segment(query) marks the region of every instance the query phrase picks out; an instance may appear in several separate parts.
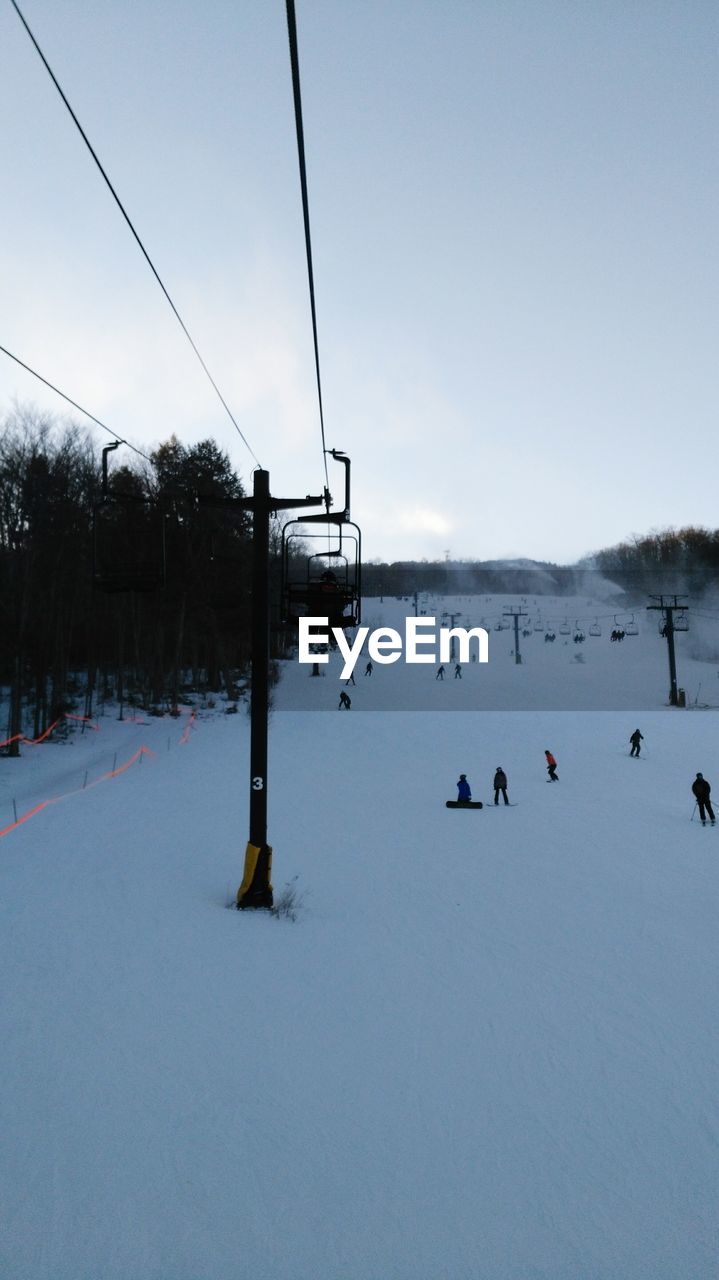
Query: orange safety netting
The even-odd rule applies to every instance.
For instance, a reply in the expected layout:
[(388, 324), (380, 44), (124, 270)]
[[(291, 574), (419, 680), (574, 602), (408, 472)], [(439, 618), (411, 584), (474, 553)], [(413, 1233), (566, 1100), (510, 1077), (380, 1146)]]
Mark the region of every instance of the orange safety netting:
[(36, 745), (44, 741), (64, 718), (86, 723), (92, 730), (99, 730), (99, 726), (93, 722), (89, 717), (74, 715), (69, 713), (65, 713), (54, 721), (41, 735), (34, 739), (31, 739), (22, 734), (17, 734), (0, 743), (0, 749), (9, 745), (14, 742), (23, 742), (28, 745)]
[(86, 786), (48, 799), (41, 802), (20, 816), (17, 820), (0, 830), (0, 839), (46, 807), (59, 802), (71, 796), (90, 789), (102, 782), (120, 776), (144, 755), (154, 757), (156, 753), (146, 746), (141, 746), (127, 761), (102, 775)]
[[(100, 783), (120, 776), (144, 755), (154, 757), (155, 753), (149, 747), (141, 746), (127, 761), (104, 774), (89, 784), (58, 796), (54, 796), (39, 803), (0, 831), (0, 839), (24, 823), (44, 808), (85, 790), (89, 790)], [(0, 745), (5, 746), (14, 741), (20, 740), (32, 745), (42, 742), (52, 731), (63, 717), (86, 722), (91, 729), (99, 730), (100, 726), (90, 721), (88, 717), (75, 716), (68, 714), (56, 720), (38, 739), (29, 739), (21, 735), (16, 735)], [(188, 722), (179, 741), (181, 745), (187, 742), (196, 719), (196, 714), (193, 708)]]
[(184, 744), (189, 740), (190, 732), (193, 727), (196, 716), (194, 708), (191, 713), (190, 718), (179, 741), (180, 745)]

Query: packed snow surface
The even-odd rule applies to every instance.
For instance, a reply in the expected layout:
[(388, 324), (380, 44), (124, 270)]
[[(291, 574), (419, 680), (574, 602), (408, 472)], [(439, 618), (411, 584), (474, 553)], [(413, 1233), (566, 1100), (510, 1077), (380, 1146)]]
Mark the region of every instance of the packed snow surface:
[[(319, 681), (291, 663), (277, 693), (271, 727), (269, 796), (276, 899), (288, 883), (302, 896), (294, 919), (228, 909), (241, 878), (248, 821), (248, 718), (200, 710), (189, 735), (183, 721), (119, 722), (110, 709), (98, 728), (0, 760), (0, 828), (48, 796), (58, 799), (0, 839), (3, 997), (0, 1033), (3, 1052), (0, 1276), (13, 1280), (631, 1280), (713, 1280), (717, 1273), (718, 1037), (716, 1011), (719, 829), (697, 823), (690, 786), (698, 769), (719, 787), (716, 715), (697, 711), (476, 711), (386, 712), (408, 668), (376, 668), (370, 680), (374, 710), (336, 713), (337, 670)], [(482, 811), (447, 811), (460, 771), (466, 773)], [(511, 808), (492, 806), (491, 780), (498, 764), (508, 773)], [(293, 710), (301, 680), (331, 715)], [(119, 776), (99, 781), (143, 745), (153, 750)], [(639, 725), (644, 735), (642, 759), (630, 760), (628, 736)], [(546, 783), (545, 747), (558, 758), (559, 784)]]
[[(430, 662), (406, 664), (406, 617), (414, 614), (410, 600), (392, 597), (364, 601), (362, 624), (372, 633), (388, 628), (398, 632), (404, 647), (396, 665), (383, 668), (393, 674), (378, 686), (363, 677), (368, 655), (368, 635), (354, 671), (357, 692), (350, 695), (357, 710), (651, 710), (667, 704), (670, 684), (667, 643), (660, 635), (661, 614), (642, 608), (618, 610), (604, 601), (583, 597), (454, 596), (418, 597), (417, 616), (427, 638), (437, 637), (434, 646), (426, 644), (419, 650)], [(678, 682), (689, 705), (719, 708), (719, 617), (697, 608), (689, 610), (690, 631), (677, 631), (674, 638)], [(488, 635), (489, 662), (485, 663), (463, 661), (461, 679), (454, 679), (454, 660), (447, 662), (444, 680), (437, 681), (440, 629), (484, 628)], [(296, 663), (280, 695), (282, 706), (298, 709), (335, 708), (335, 685), (341, 666), (333, 653), (323, 671), (333, 676), (332, 687), (321, 691), (306, 681), (307, 667)], [(519, 663), (511, 613), (518, 613)], [(612, 643), (612, 631), (623, 631), (624, 639)]]

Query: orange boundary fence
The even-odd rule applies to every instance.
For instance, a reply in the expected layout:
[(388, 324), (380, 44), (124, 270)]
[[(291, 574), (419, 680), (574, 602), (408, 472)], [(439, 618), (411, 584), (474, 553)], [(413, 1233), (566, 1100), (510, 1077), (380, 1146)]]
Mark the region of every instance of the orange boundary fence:
[[(0, 839), (27, 821), (46, 807), (56, 803), (121, 775), (144, 755), (154, 757), (156, 753), (146, 746), (140, 746), (127, 761), (104, 774), (87, 785), (48, 799), (41, 801), (6, 827), (0, 830)], [(4, 746), (18, 739), (30, 744), (36, 744), (44, 740), (60, 721), (56, 720), (39, 738), (32, 740), (19, 735), (0, 745)], [(188, 722), (179, 741), (180, 746), (188, 742), (191, 729), (195, 726), (196, 714), (193, 708)], [(87, 717), (69, 716), (67, 718), (87, 721), (91, 728), (99, 730), (99, 726), (89, 721)]]
[(14, 742), (23, 742), (28, 745), (36, 745), (46, 740), (60, 722), (65, 719), (69, 719), (86, 723), (88, 727), (96, 731), (99, 730), (99, 726), (93, 722), (89, 717), (74, 715), (70, 713), (65, 713), (59, 717), (37, 738), (31, 739), (22, 734), (17, 734), (0, 743), (0, 749), (10, 745)]

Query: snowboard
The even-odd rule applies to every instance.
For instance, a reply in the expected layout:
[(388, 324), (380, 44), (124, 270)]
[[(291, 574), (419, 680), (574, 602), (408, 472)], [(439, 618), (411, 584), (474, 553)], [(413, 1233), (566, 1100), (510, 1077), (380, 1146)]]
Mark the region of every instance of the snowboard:
[(450, 800), (446, 801), (446, 808), (457, 809), (483, 809), (483, 802), (477, 801), (455, 801)]

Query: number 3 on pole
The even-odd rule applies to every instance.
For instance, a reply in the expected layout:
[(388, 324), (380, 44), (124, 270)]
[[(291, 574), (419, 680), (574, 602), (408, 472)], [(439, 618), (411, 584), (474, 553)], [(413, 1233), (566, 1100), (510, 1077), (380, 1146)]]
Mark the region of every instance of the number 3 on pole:
[(264, 788), (264, 781), (263, 777), (259, 776), (255, 776), (252, 780), (252, 789), (256, 791), (262, 791)]

